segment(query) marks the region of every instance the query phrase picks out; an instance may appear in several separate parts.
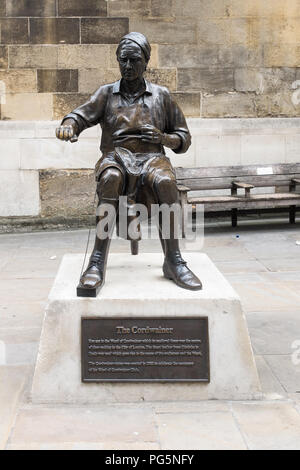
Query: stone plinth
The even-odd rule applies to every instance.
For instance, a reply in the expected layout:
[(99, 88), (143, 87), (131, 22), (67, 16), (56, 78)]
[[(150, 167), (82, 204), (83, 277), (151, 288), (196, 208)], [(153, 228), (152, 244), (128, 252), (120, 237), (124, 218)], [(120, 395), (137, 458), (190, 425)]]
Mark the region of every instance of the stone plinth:
[[(111, 403), (147, 401), (176, 401), (210, 399), (260, 399), (260, 386), (246, 323), (239, 297), (206, 255), (197, 253), (188, 253), (184, 255), (192, 270), (199, 275), (204, 287), (202, 291), (189, 291), (180, 288), (162, 276), (163, 255), (141, 253), (138, 257), (127, 254), (112, 254), (109, 258), (105, 285), (97, 298), (76, 298), (76, 289), (83, 259), (83, 255), (66, 255), (62, 262), (49, 297), (41, 338), (32, 391), (32, 400), (37, 403)], [(209, 321), (211, 383), (81, 383), (81, 340), (80, 329), (82, 317), (101, 317), (105, 318), (122, 317), (187, 317), (207, 316)]]

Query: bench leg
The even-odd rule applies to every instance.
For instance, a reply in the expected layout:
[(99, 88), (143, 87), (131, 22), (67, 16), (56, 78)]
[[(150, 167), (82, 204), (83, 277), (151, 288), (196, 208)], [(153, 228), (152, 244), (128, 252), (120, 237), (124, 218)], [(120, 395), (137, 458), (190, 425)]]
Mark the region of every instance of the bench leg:
[(138, 241), (136, 240), (131, 240), (131, 254), (134, 255), (138, 255), (139, 248)]
[(237, 227), (237, 209), (232, 209), (231, 212), (232, 227)]
[(291, 224), (295, 224), (296, 208), (296, 206), (290, 206), (289, 211), (289, 221)]

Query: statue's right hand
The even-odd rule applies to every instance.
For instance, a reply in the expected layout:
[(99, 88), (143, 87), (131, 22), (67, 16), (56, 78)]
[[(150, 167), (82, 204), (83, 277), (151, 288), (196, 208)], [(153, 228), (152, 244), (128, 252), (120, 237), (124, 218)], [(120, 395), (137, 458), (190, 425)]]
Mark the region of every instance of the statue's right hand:
[(74, 137), (78, 137), (76, 135), (76, 129), (74, 125), (70, 124), (64, 124), (56, 128), (56, 137), (61, 140), (68, 141), (72, 139), (72, 141)]

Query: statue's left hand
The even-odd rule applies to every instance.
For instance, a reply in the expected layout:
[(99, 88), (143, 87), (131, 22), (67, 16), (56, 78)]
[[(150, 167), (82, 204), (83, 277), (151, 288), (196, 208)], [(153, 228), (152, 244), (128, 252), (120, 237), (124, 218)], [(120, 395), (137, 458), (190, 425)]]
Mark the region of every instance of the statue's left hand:
[(163, 143), (164, 138), (164, 134), (160, 130), (155, 127), (151, 125), (143, 125), (145, 126), (141, 126), (140, 130), (142, 135), (141, 140), (145, 142), (153, 143), (158, 144)]

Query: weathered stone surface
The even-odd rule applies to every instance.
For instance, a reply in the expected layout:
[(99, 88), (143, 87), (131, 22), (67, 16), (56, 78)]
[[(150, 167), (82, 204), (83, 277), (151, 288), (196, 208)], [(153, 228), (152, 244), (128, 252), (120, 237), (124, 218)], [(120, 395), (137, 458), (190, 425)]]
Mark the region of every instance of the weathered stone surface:
[(62, 408), (50, 407), (37, 408), (33, 407), (22, 409), (17, 419), (13, 440), (14, 448), (29, 448), (34, 441), (35, 445), (31, 448), (49, 449), (92, 449), (96, 450), (105, 449), (133, 449), (152, 448), (154, 443), (157, 443), (157, 432), (154, 412), (149, 408), (145, 409), (139, 408), (134, 409), (130, 406), (126, 408), (107, 406), (91, 410), (84, 406), (80, 408), (66, 407)]
[(28, 18), (0, 18), (1, 38), (1, 44), (29, 44), (28, 23)]
[[(253, 43), (278, 44), (295, 44), (299, 43), (300, 38), (299, 21), (298, 17), (293, 18), (289, 18), (288, 21), (284, 21), (284, 19), (280, 17), (276, 18), (272, 17), (263, 18), (265, 17), (258, 17), (251, 20), (251, 34)], [(249, 22), (246, 18), (245, 20)]]
[(0, 163), (0, 170), (16, 170), (20, 168), (20, 141), (17, 139), (6, 139), (1, 137), (0, 142), (0, 152), (1, 156)]
[(39, 180), (38, 171), (3, 170), (0, 173), (1, 182), (0, 189), (0, 216), (4, 217), (11, 216), (35, 216), (39, 214)]
[(52, 119), (52, 95), (47, 93), (42, 94), (34, 93), (19, 93), (9, 94), (6, 94), (6, 103), (1, 105), (1, 119), (20, 120), (48, 120)]
[(252, 96), (248, 94), (234, 93), (221, 93), (223, 94), (209, 95), (204, 95), (202, 105), (202, 109), (203, 113), (202, 117), (206, 117), (213, 118), (221, 116), (226, 117), (253, 117), (255, 114), (255, 108), (254, 101)]
[(200, 114), (200, 93), (190, 93), (186, 92), (186, 93), (177, 92), (172, 94), (172, 95), (182, 110), (186, 117), (198, 117)]
[(145, 76), (146, 79), (156, 84), (167, 87), (170, 91), (176, 91), (177, 87), (177, 72), (175, 68), (171, 69), (167, 69), (147, 69)]
[[(300, 450), (300, 417), (293, 404), (279, 401), (275, 402), (250, 404), (233, 403), (233, 409), (236, 420), (246, 439), (247, 445), (250, 450)], [(266, 429), (270, 431), (267, 434)]]
[(37, 79), (38, 91), (39, 93), (58, 92), (78, 92), (78, 70), (72, 70), (68, 69), (60, 70), (49, 70), (41, 69), (37, 71)]
[(220, 47), (219, 50), (219, 64), (225, 67), (255, 67), (264, 65), (263, 58), (263, 47), (258, 45), (258, 46), (254, 48), (250, 48), (244, 45), (234, 44), (235, 45)]
[(120, 79), (120, 73), (118, 68), (112, 69), (106, 69), (99, 68), (95, 69), (83, 69), (79, 70), (79, 93), (92, 93), (98, 89), (101, 86), (105, 84), (114, 82)]
[(75, 18), (30, 18), (30, 42), (33, 44), (52, 44), (67, 43), (72, 44), (81, 42), (80, 41), (79, 19)]
[(3, 81), (5, 83), (6, 93), (20, 93), (37, 92), (37, 85), (36, 72), (33, 70), (7, 70), (5, 71), (0, 71), (0, 81)]
[(174, 0), (174, 8), (176, 16), (184, 16), (191, 17), (195, 16), (206, 17), (221, 17), (225, 16), (225, 2), (222, 0), (211, 0), (208, 2), (205, 0)]
[(36, 46), (28, 45), (30, 46), (11, 46), (9, 52), (9, 68), (57, 68), (58, 54), (58, 50), (57, 46), (36, 45)]
[(85, 215), (90, 214), (95, 214), (95, 208), (93, 203), (95, 188), (95, 181), (94, 172), (91, 170), (46, 170), (40, 172), (40, 186), (41, 208), (41, 215), (45, 217), (50, 216), (75, 216), (81, 213), (84, 206)]
[(232, 69), (228, 69), (213, 67), (206, 68), (208, 69), (192, 68), (178, 69), (178, 90), (183, 91), (183, 90), (190, 91), (195, 90), (208, 91), (213, 92), (230, 91), (234, 89), (234, 78)]
[(186, 18), (171, 19), (173, 18), (148, 19), (131, 17), (130, 20), (130, 31), (142, 31), (147, 36), (149, 41), (160, 44), (196, 44), (197, 40), (197, 29), (196, 20), (193, 18), (186, 19)]
[(180, 45), (159, 45), (159, 63), (160, 67), (164, 67), (197, 68), (205, 68), (214, 65), (218, 65), (219, 59), (219, 46), (208, 46)]
[(263, 68), (251, 69), (247, 68), (235, 70), (235, 89), (238, 91), (254, 91), (260, 94), (266, 93), (281, 92), (292, 89), (292, 85), (296, 79), (296, 69), (282, 67), (284, 68)]
[(245, 92), (252, 91), (259, 93), (263, 93), (263, 77), (261, 73), (257, 70), (253, 69), (236, 69), (234, 72), (235, 88), (237, 91), (241, 91)]
[[(158, 432), (160, 437), (162, 448), (176, 450), (184, 449), (209, 450), (246, 450), (246, 446), (234, 421), (234, 419), (228, 408), (224, 407), (223, 409), (213, 410), (206, 409), (202, 412), (197, 410), (193, 412), (179, 412), (160, 414), (157, 417)], [(185, 429), (184, 433), (178, 431), (178, 429)], [(214, 419), (217, 413), (218, 419)]]
[(300, 45), (295, 43), (293, 44), (287, 44), (284, 43), (280, 44), (264, 44), (264, 63), (266, 67), (282, 67), (280, 66), (289, 67), (300, 67)]
[(260, 164), (262, 161), (265, 164), (281, 163), (285, 161), (285, 135), (262, 135), (260, 136), (254, 135), (241, 136), (241, 164)]
[(11, 367), (0, 365), (0, 400), (1, 410), (0, 433), (0, 450), (4, 450), (12, 428), (16, 415), (19, 402), (23, 392), (26, 381), (26, 376), (28, 372), (24, 367)]
[(199, 44), (225, 44), (230, 42), (230, 32), (227, 19), (214, 18), (208, 19), (202, 19), (202, 16), (198, 23), (198, 40)]
[(20, 16), (21, 17), (52, 17), (56, 15), (56, 0), (45, 0), (41, 2), (40, 0), (6, 0), (6, 16), (16, 17)]
[(129, 23), (128, 18), (83, 18), (81, 21), (81, 42), (84, 44), (110, 44), (118, 42), (121, 38), (121, 37), (129, 32)]
[(86, 0), (83, 2), (78, 2), (78, 0), (58, 0), (58, 16), (77, 17), (91, 16), (94, 17), (98, 16), (105, 17), (107, 14), (107, 0)]
[(170, 17), (175, 15), (175, 13), (173, 7), (173, 0), (163, 0), (165, 1), (157, 0), (151, 0), (151, 16), (154, 17)]
[(145, 17), (150, 16), (151, 10), (151, 4), (150, 0), (108, 0), (108, 16), (113, 17), (131, 17), (136, 16), (141, 17), (139, 16)]
[(6, 0), (0, 0), (0, 17), (4, 17), (6, 13)]
[(84, 68), (94, 68), (98, 67), (105, 70), (108, 66), (109, 58), (109, 45), (99, 45), (91, 44), (89, 45), (60, 45), (58, 48), (58, 63), (57, 61), (58, 68), (70, 68), (68, 69), (77, 68), (79, 69)]
[(88, 132), (84, 132), (85, 137), (80, 136), (80, 138), (76, 145), (67, 144), (55, 138), (55, 127), (53, 126), (52, 134), (50, 139), (27, 139), (22, 142), (21, 151), (20, 167), (25, 170), (36, 169), (94, 169), (97, 161), (100, 157), (99, 146), (99, 138), (87, 139)]
[(257, 117), (266, 117), (271, 116), (275, 117), (282, 116), (290, 116), (299, 117), (299, 105), (293, 103), (291, 91), (284, 91), (282, 92), (272, 93), (264, 95), (257, 95), (255, 98), (255, 105), (256, 109)]
[(53, 94), (53, 119), (61, 120), (64, 116), (80, 105), (84, 103), (90, 96), (90, 94), (85, 94), (77, 93), (79, 94), (69, 93), (71, 94), (63, 93)]
[(255, 21), (254, 19), (241, 18), (233, 19), (228, 20), (229, 38), (230, 44), (242, 44), (249, 47), (253, 45), (253, 41), (254, 29), (253, 24)]
[(299, 8), (299, 0), (288, 0), (287, 2), (283, 2), (280, 0), (267, 0), (263, 1), (259, 0), (252, 0), (249, 2), (241, 2), (238, 0), (230, 0), (230, 4), (228, 8), (230, 15), (234, 17), (243, 17), (248, 16), (252, 17), (259, 16), (265, 16), (278, 17), (294, 15), (296, 16)]
[(0, 44), (0, 68), (3, 69), (7, 68), (8, 64), (8, 48), (5, 46), (1, 46)]

